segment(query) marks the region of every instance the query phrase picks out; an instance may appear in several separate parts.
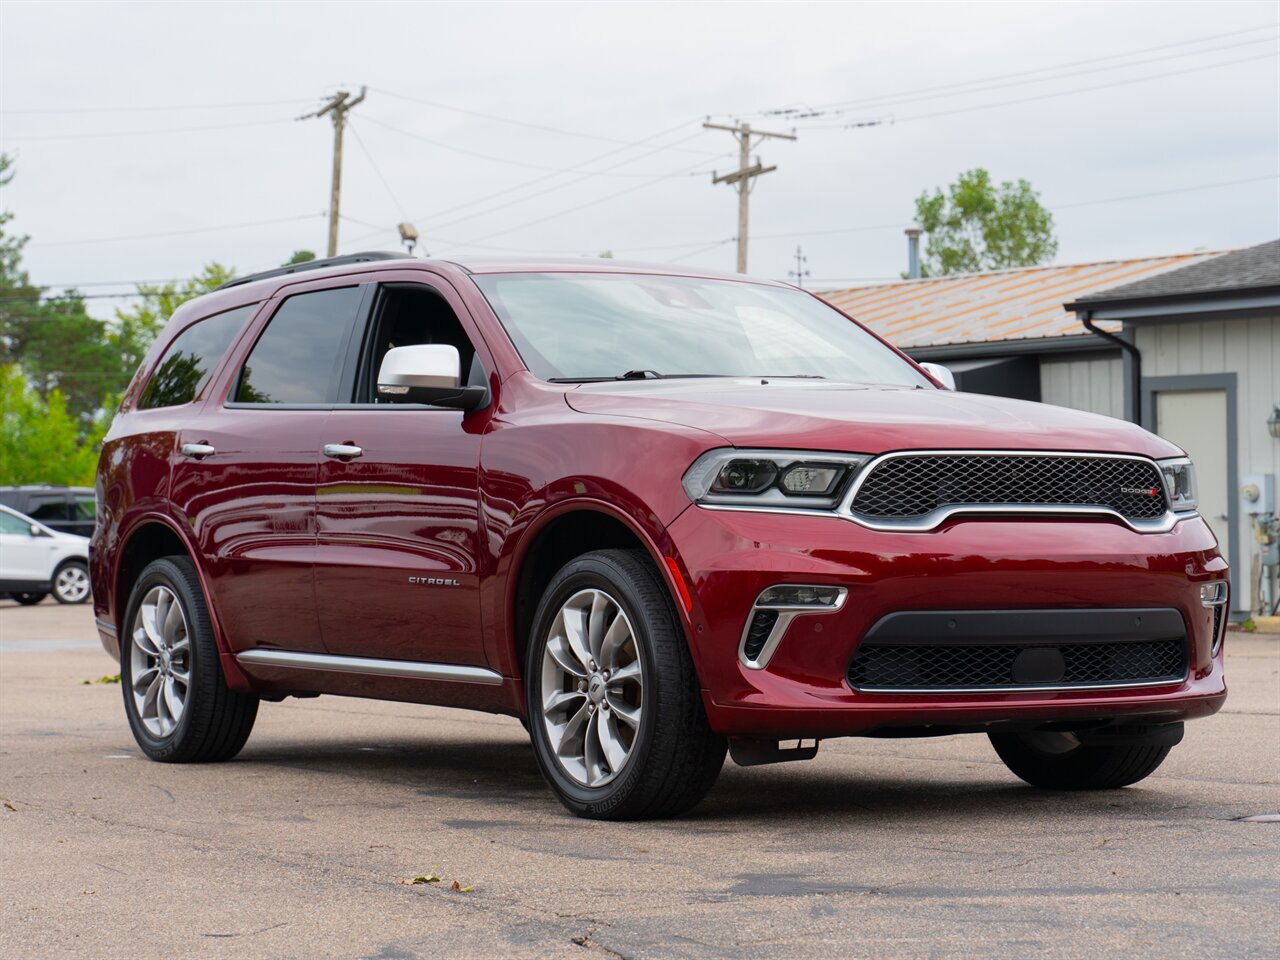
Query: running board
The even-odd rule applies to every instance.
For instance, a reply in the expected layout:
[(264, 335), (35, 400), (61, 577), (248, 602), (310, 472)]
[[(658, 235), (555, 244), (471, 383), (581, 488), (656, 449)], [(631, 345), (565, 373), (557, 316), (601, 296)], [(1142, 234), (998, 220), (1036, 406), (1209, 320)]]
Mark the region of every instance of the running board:
[(486, 668), (448, 664), (366, 658), (265, 649), (254, 649), (235, 654), (237, 661), (245, 664), (375, 676), (499, 685), (504, 682), (501, 675)]

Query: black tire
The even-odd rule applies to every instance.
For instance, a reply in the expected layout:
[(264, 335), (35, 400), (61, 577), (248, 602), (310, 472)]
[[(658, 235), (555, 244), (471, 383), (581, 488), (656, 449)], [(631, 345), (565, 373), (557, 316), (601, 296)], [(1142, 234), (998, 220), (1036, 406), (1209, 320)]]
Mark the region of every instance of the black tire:
[[(258, 698), (230, 690), (226, 684), (209, 615), (195, 567), (185, 555), (160, 558), (146, 566), (132, 588), (122, 632), (121, 677), (126, 714), (133, 734), (141, 750), (152, 760), (169, 763), (216, 762), (232, 759), (243, 747), (253, 727), (258, 708)], [(165, 736), (158, 736), (145, 727), (134, 700), (131, 628), (144, 598), (155, 586), (166, 586), (177, 598), (185, 618), (189, 642), (189, 682), (185, 705), (176, 726)]]
[(1096, 790), (1121, 788), (1143, 780), (1157, 769), (1171, 750), (1171, 746), (1117, 745), (1078, 745), (1064, 750), (1060, 740), (1053, 750), (1043, 748), (1051, 743), (1041, 734), (991, 733), (989, 738), (995, 750), (1008, 769), (1022, 780), (1036, 787), (1058, 790)]
[[(74, 605), (83, 604), (92, 597), (88, 587), (89, 574), (87, 563), (81, 560), (68, 560), (59, 565), (54, 574), (52, 595), (58, 603)], [(78, 582), (83, 583), (83, 594), (75, 585), (62, 582), (63, 574), (72, 574)]]
[[(582, 555), (559, 570), (546, 589), (536, 613), (525, 662), (525, 688), (535, 755), (544, 776), (561, 802), (579, 817), (604, 820), (626, 820), (671, 817), (694, 807), (714, 785), (724, 762), (728, 742), (709, 728), (692, 660), (672, 602), (660, 577), (644, 551), (604, 550)], [(644, 675), (641, 715), (628, 758), (609, 782), (597, 787), (587, 786), (571, 777), (556, 758), (541, 710), (544, 654), (556, 616), (565, 602), (584, 589), (602, 590), (625, 612), (632, 626), (635, 647)]]
[(44, 600), (49, 594), (41, 592), (24, 592), (11, 594), (11, 597), (19, 604), (28, 606), (38, 604)]

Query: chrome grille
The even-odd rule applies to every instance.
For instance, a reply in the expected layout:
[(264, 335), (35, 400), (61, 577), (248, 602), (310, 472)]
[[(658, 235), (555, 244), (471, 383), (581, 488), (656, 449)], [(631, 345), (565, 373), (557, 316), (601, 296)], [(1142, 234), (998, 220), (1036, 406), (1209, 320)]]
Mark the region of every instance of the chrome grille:
[(873, 465), (857, 489), (850, 508), (854, 515), (876, 520), (919, 519), (940, 508), (991, 505), (1099, 507), (1110, 509), (1130, 520), (1146, 520), (1162, 517), (1169, 508), (1159, 469), (1152, 461), (1134, 458), (1057, 454), (1043, 455), (983, 453), (924, 453), (888, 456)]

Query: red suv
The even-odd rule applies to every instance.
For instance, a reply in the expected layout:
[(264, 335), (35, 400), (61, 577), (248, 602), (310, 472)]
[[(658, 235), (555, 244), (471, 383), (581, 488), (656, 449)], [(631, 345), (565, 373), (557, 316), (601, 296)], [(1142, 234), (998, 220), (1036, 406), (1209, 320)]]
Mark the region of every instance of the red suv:
[(260, 701), (329, 693), (472, 708), (521, 718), (552, 790), (577, 815), (611, 819), (669, 816), (691, 808), (714, 784), (727, 750), (740, 765), (809, 758), (824, 737), (985, 734), (1014, 774), (1042, 788), (1116, 788), (1147, 777), (1181, 738), (1183, 723), (1222, 706), (1227, 567), (1196, 507), (1193, 468), (1180, 449), (1132, 424), (1051, 406), (951, 392), (945, 369), (921, 367), (820, 299), (785, 284), (609, 261), (429, 261), (365, 253), (239, 279), (178, 309), (128, 389), (102, 453), (91, 559), (94, 606), (104, 646), (121, 661), (126, 716), (144, 753), (164, 762), (228, 760), (246, 743)]

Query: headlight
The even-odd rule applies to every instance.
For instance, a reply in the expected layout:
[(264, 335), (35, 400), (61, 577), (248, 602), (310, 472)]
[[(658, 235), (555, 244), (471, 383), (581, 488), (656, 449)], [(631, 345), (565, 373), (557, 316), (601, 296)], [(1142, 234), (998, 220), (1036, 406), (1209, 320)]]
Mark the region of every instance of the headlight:
[(702, 504), (761, 507), (781, 509), (833, 509), (860, 467), (871, 458), (867, 455), (792, 451), (718, 449), (705, 453), (694, 462), (683, 478), (683, 487), (693, 502)]
[(1194, 511), (1198, 505), (1194, 466), (1189, 457), (1159, 461), (1159, 462), (1172, 511)]

